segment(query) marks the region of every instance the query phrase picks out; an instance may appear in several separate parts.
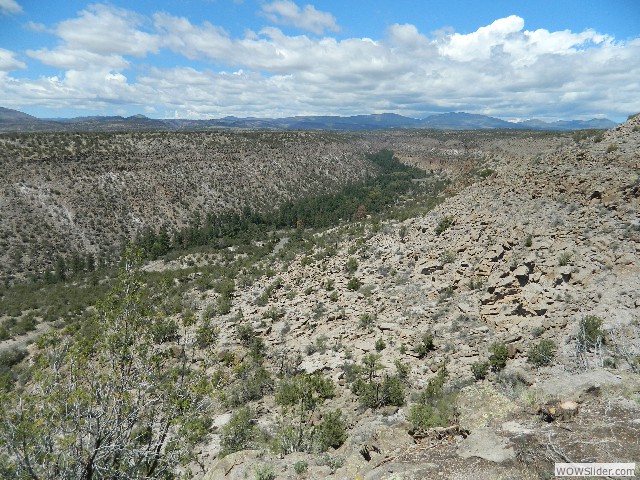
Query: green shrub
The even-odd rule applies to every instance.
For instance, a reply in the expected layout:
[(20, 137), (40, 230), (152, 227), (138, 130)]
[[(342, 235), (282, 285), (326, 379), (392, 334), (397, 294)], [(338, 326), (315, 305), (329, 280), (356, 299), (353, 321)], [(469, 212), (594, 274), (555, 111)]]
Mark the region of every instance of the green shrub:
[(618, 146), (615, 144), (609, 144), (607, 147), (606, 152), (608, 153), (610, 153), (614, 152), (618, 150)]
[(314, 353), (319, 352), (322, 354), (326, 353), (328, 347), (327, 343), (328, 341), (328, 337), (324, 335), (320, 335), (315, 339), (314, 343), (308, 344), (305, 349), (307, 355), (311, 355)]
[(602, 329), (602, 319), (596, 316), (588, 315), (581, 320), (577, 337), (578, 344), (583, 348), (587, 350), (597, 347), (604, 343), (605, 333)]
[(419, 343), (414, 347), (414, 352), (417, 354), (418, 358), (424, 358), (427, 354), (435, 349), (433, 341), (433, 336), (429, 334), (424, 334), (421, 339)]
[(276, 321), (281, 318), (284, 317), (285, 313), (282, 309), (276, 307), (272, 307), (267, 310), (262, 314), (262, 318), (267, 319), (271, 319), (272, 321)]
[(333, 474), (340, 468), (344, 465), (345, 461), (345, 457), (336, 456), (332, 456), (325, 454), (318, 459), (317, 464), (321, 466), (328, 466), (330, 469), (330, 473)]
[(442, 218), (441, 218), (438, 223), (435, 230), (436, 235), (440, 235), (441, 234), (453, 225), (453, 220), (450, 216), (446, 216)]
[(477, 290), (482, 288), (484, 284), (484, 282), (482, 278), (478, 276), (472, 276), (469, 281), (468, 286), (470, 290)]
[(537, 344), (531, 346), (527, 354), (528, 361), (538, 367), (549, 365), (553, 360), (557, 349), (555, 344), (552, 340), (544, 339)]
[(525, 247), (530, 248), (532, 245), (533, 238), (531, 234), (529, 234), (525, 239), (524, 243)]
[(375, 343), (375, 348), (378, 353), (386, 348), (386, 344), (383, 338), (378, 338)]
[(214, 290), (219, 294), (223, 296), (230, 296), (234, 292), (235, 288), (235, 281), (230, 278), (226, 278), (217, 282), (214, 286)]
[(157, 344), (163, 343), (176, 340), (178, 337), (178, 326), (174, 319), (158, 318), (154, 322), (151, 331), (153, 341)]
[(455, 415), (454, 403), (455, 395), (445, 391), (445, 384), (448, 374), (446, 368), (446, 364), (443, 363), (439, 369), (436, 377), (430, 380), (426, 388), (420, 393), (417, 403), (412, 406), (408, 418), (412, 425), (413, 432), (420, 433), (432, 428), (439, 427), (445, 427), (450, 425)]
[(406, 381), (408, 380), (411, 369), (410, 365), (403, 363), (400, 359), (396, 359), (394, 363), (396, 368), (397, 376), (400, 380)]
[(211, 320), (207, 317), (202, 323), (196, 330), (195, 334), (196, 342), (199, 348), (206, 348), (212, 346), (216, 343), (219, 336), (219, 329), (211, 324)]
[(386, 405), (402, 406), (405, 402), (404, 386), (401, 379), (396, 376), (391, 376), (385, 375), (385, 378), (381, 380), (377, 378), (377, 372), (383, 369), (380, 359), (380, 355), (371, 353), (364, 356), (362, 362), (362, 366), (354, 366), (347, 374), (347, 379), (353, 381), (352, 390), (359, 398), (361, 405), (367, 408), (379, 408)]
[(282, 407), (275, 447), (282, 454), (288, 454), (297, 451), (325, 450), (331, 446), (342, 443), (346, 437), (344, 426), (338, 411), (327, 414), (315, 428), (310, 421), (312, 412), (328, 398), (332, 397), (335, 392), (335, 387), (332, 381), (320, 374), (301, 374), (293, 377), (284, 379), (280, 382), (275, 397), (276, 404)]
[(250, 448), (255, 445), (255, 441), (257, 434), (257, 428), (255, 424), (255, 414), (249, 407), (240, 407), (235, 412), (227, 424), (222, 428), (221, 437), (221, 448), (220, 455), (222, 457), (234, 452)]
[(439, 258), (440, 262), (444, 264), (452, 263), (455, 261), (456, 257), (456, 253), (448, 250), (442, 253)]
[(324, 414), (321, 421), (315, 430), (315, 436), (317, 449), (322, 452), (324, 452), (331, 448), (337, 449), (342, 445), (347, 438), (346, 428), (339, 409), (334, 411)]
[(303, 460), (296, 462), (294, 465), (294, 470), (297, 475), (301, 475), (307, 472), (308, 468), (308, 462), (307, 462)]
[(347, 287), (349, 290), (356, 291), (362, 286), (362, 282), (358, 279), (355, 277), (351, 277), (347, 283)]
[(0, 341), (2, 341), (7, 340), (11, 338), (11, 335), (8, 329), (6, 329), (4, 325), (0, 325)]
[(359, 328), (368, 330), (372, 329), (375, 324), (376, 320), (374, 315), (369, 313), (363, 313), (359, 318), (359, 322), (358, 324)]
[(535, 327), (531, 332), (533, 337), (536, 338), (540, 337), (545, 331), (545, 328), (543, 327)]
[(358, 262), (356, 258), (354, 257), (349, 257), (345, 265), (345, 270), (350, 274), (348, 275), (352, 275), (357, 271), (358, 267)]
[[(186, 327), (190, 327), (196, 323), (196, 316), (192, 310), (189, 309), (182, 313), (182, 324)], [(207, 319), (214, 318), (210, 311), (211, 305), (210, 305), (204, 310), (202, 315), (203, 319)]]
[(276, 475), (274, 471), (273, 466), (269, 464), (264, 464), (255, 466), (255, 480), (276, 480)]
[(489, 362), (474, 362), (471, 368), (473, 376), (477, 380), (481, 380), (487, 377), (489, 367)]
[(216, 310), (219, 315), (225, 315), (230, 313), (232, 305), (232, 298), (228, 295), (220, 295), (216, 300)]
[(11, 389), (16, 379), (15, 371), (14, 367), (20, 363), (28, 354), (27, 349), (18, 349), (14, 348), (0, 353), (0, 393), (3, 391), (7, 391)]
[(246, 404), (247, 402), (261, 399), (264, 395), (272, 389), (272, 380), (268, 371), (263, 366), (256, 366), (255, 362), (249, 362), (245, 361), (238, 366), (236, 375), (237, 377), (237, 383), (230, 389), (225, 401), (229, 406), (234, 407)]
[(239, 341), (242, 345), (247, 347), (253, 342), (257, 335), (255, 331), (251, 325), (247, 324), (241, 324), (236, 327), (237, 336)]
[(558, 265), (560, 266), (564, 266), (568, 265), (572, 257), (572, 253), (570, 252), (562, 252), (558, 257)]
[(489, 362), (492, 371), (495, 372), (502, 370), (506, 365), (508, 357), (508, 350), (505, 344), (499, 342), (495, 342), (490, 346), (489, 351), (490, 351)]

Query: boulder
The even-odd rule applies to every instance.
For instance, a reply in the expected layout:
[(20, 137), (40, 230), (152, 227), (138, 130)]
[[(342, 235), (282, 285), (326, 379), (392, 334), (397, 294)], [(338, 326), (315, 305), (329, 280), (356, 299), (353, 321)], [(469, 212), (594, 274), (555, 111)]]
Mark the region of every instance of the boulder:
[(461, 442), (457, 451), (458, 456), (462, 458), (478, 457), (492, 462), (501, 463), (515, 458), (515, 452), (508, 439), (497, 435), (492, 429), (486, 428), (473, 431)]
[(242, 480), (254, 476), (253, 469), (257, 459), (261, 456), (261, 452), (257, 450), (244, 450), (227, 455), (223, 458), (218, 459), (212, 463), (201, 480), (217, 480), (221, 479), (230, 480)]

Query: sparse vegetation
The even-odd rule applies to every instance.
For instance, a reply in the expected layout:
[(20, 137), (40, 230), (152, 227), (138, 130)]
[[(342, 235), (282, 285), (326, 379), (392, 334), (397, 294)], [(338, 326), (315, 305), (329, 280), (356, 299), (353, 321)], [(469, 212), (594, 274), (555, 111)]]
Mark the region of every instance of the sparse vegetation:
[(414, 351), (419, 358), (423, 358), (427, 356), (429, 352), (434, 351), (435, 347), (432, 334), (425, 333), (421, 337), (419, 342), (414, 346)]
[(568, 265), (571, 260), (573, 256), (571, 252), (562, 252), (558, 257), (558, 265), (560, 266), (564, 266)]
[(440, 235), (441, 234), (453, 225), (453, 218), (449, 217), (450, 216), (446, 216), (442, 218), (441, 218), (438, 223), (435, 230), (436, 235)]
[(347, 287), (349, 290), (356, 291), (362, 286), (362, 282), (358, 279), (355, 277), (351, 277), (353, 278), (350, 278), (347, 284)]
[[(3, 396), (0, 408), (3, 421), (0, 425), (0, 447), (22, 452), (19, 456), (8, 457), (6, 469), (13, 471), (16, 477), (59, 478), (81, 478), (87, 469), (129, 477), (157, 477), (172, 471), (178, 463), (191, 455), (192, 447), (206, 430), (207, 404), (204, 400), (209, 388), (202, 371), (169, 361), (157, 361), (161, 349), (157, 344), (158, 337), (153, 329), (164, 319), (154, 313), (149, 296), (140, 279), (139, 270), (140, 252), (129, 251), (117, 284), (104, 301), (100, 303), (94, 316), (79, 328), (53, 333), (38, 340), (39, 351), (31, 368), (30, 376), (33, 389), (15, 388)], [(172, 441), (177, 436), (181, 437), (179, 442)]]
[(307, 472), (308, 468), (308, 462), (301, 460), (302, 461), (297, 461), (294, 465), (294, 470), (297, 475), (301, 475)]
[(593, 315), (587, 315), (580, 321), (577, 338), (578, 345), (585, 350), (589, 350), (600, 347), (604, 343), (605, 333), (602, 329), (602, 319)]
[(360, 316), (358, 324), (359, 328), (367, 330), (371, 330), (375, 324), (376, 323), (376, 319), (374, 315), (369, 313), (365, 313)]
[(488, 373), (489, 369), (489, 362), (478, 361), (480, 362), (474, 362), (471, 367), (472, 373), (476, 380), (481, 380), (485, 379)]
[(491, 345), (489, 349), (490, 353), (489, 360), (489, 364), (493, 372), (497, 372), (503, 369), (506, 365), (508, 357), (508, 350), (505, 344), (500, 342), (496, 342)]
[(358, 395), (361, 405), (367, 408), (379, 408), (386, 405), (402, 406), (405, 402), (405, 398), (404, 385), (399, 377), (386, 375), (381, 380), (378, 376), (378, 372), (384, 369), (380, 361), (380, 354), (366, 354), (363, 358), (361, 366), (354, 367), (352, 373), (353, 380), (352, 391)]
[(554, 342), (547, 339), (543, 339), (538, 343), (531, 346), (527, 354), (528, 361), (538, 367), (546, 366), (551, 364), (555, 356), (557, 348)]
[(444, 427), (450, 425), (455, 415), (454, 404), (455, 394), (445, 391), (445, 384), (448, 374), (445, 363), (440, 367), (435, 377), (429, 381), (427, 387), (419, 394), (417, 402), (411, 408), (408, 418), (412, 425), (414, 433), (422, 433), (431, 428), (438, 427)]
[[(145, 221), (151, 215), (145, 202), (138, 202), (136, 216), (151, 226), (132, 233), (150, 261), (139, 274), (144, 323), (135, 353), (145, 356), (157, 386), (151, 404), (164, 405), (156, 418), (176, 418), (168, 430), (166, 469), (147, 477), (169, 479), (184, 470), (179, 463), (201, 464), (205, 472), (218, 460), (206, 456), (209, 433), (220, 437), (222, 456), (245, 449), (271, 450), (271, 454), (247, 454), (247, 461), (235, 466), (247, 479), (298, 475), (305, 479), (324, 469), (310, 468), (311, 458), (335, 472), (347, 459), (364, 458), (363, 476), (383, 460), (369, 436), (409, 426), (395, 421), (404, 415), (424, 446), (439, 444), (451, 435), (463, 435), (469, 408), (496, 415), (490, 426), (524, 419), (521, 408), (500, 419), (507, 401), (537, 407), (547, 399), (530, 386), (532, 381), (575, 371), (574, 358), (586, 369), (594, 365), (617, 369), (620, 376), (638, 371), (637, 324), (609, 321), (587, 315), (571, 333), (563, 322), (585, 308), (623, 271), (633, 267), (633, 234), (637, 229), (632, 215), (638, 183), (625, 165), (634, 140), (627, 137), (613, 160), (626, 183), (599, 167), (606, 148), (582, 137), (576, 155), (567, 155), (569, 132), (538, 149), (537, 132), (417, 132), (385, 131), (383, 143), (374, 131), (334, 135), (329, 154), (341, 162), (359, 162), (363, 170), (343, 183), (318, 180), (335, 174), (322, 163), (308, 163), (301, 179), (290, 176), (288, 160), (278, 157), (283, 183), (271, 186), (280, 196), (256, 188), (261, 201), (241, 200), (224, 189), (224, 209), (209, 202), (211, 196), (200, 190), (198, 204), (167, 180), (162, 195), (176, 212), (157, 206), (165, 224)], [(43, 397), (39, 374), (53, 375), (55, 355), (68, 346), (81, 357), (80, 368), (102, 358), (95, 350), (104, 344), (93, 317), (107, 304), (100, 300), (116, 283), (114, 271), (121, 253), (114, 242), (106, 260), (100, 244), (90, 246), (95, 255), (51, 245), (48, 266), (40, 271), (30, 246), (30, 218), (18, 228), (24, 249), (6, 262), (27, 272), (25, 278), (5, 276), (0, 283), (0, 337), (21, 347), (0, 352), (0, 414), (3, 418), (35, 389), (35, 401)], [(199, 155), (218, 161), (213, 152), (236, 149), (251, 157), (257, 144), (260, 154), (271, 161), (282, 146), (271, 140), (295, 144), (298, 132), (287, 138), (276, 132), (257, 132), (241, 137), (257, 143), (237, 144), (234, 131), (201, 134), (203, 141), (224, 138), (212, 148), (185, 150), (191, 162), (176, 162), (177, 175), (187, 168), (199, 173)], [(540, 425), (529, 423), (531, 442), (557, 442), (545, 449), (549, 457), (589, 430), (579, 416), (571, 436), (540, 437)], [(431, 173), (407, 171), (388, 153), (367, 161), (361, 151), (383, 144), (399, 146), (399, 157), (430, 167)], [(64, 409), (39, 411), (34, 405), (35, 419), (49, 438), (63, 438), (69, 422), (60, 420), (57, 432), (50, 426)], [(133, 436), (140, 443), (159, 439), (155, 421), (145, 412)], [(621, 288), (620, 319), (633, 316), (635, 278), (626, 277), (630, 284)], [(6, 442), (0, 441), (0, 477), (20, 478)], [(516, 455), (535, 476), (537, 463), (530, 450), (513, 440)], [(460, 196), (436, 216), (426, 213), (449, 194)], [(602, 297), (596, 311), (613, 313), (611, 293)], [(583, 276), (596, 262), (604, 269), (594, 282)], [(524, 138), (536, 158), (518, 153), (517, 138)], [(576, 353), (554, 343), (572, 333)], [(483, 139), (509, 149), (494, 158)], [(619, 192), (621, 201), (610, 205), (602, 199), (606, 192)], [(259, 181), (269, 185), (271, 166), (261, 166)], [(130, 144), (143, 140), (151, 150), (159, 139), (131, 136)], [(38, 430), (24, 420), (20, 431), (37, 438)], [(102, 229), (118, 229), (95, 214), (92, 221)], [(517, 159), (518, 175), (505, 167), (504, 157)], [(113, 173), (135, 183), (132, 173), (123, 167)], [(0, 248), (13, 242), (0, 225)], [(92, 400), (87, 378), (78, 393)], [(445, 145), (463, 153), (438, 157)], [(39, 156), (32, 157), (45, 172), (52, 173)], [(291, 153), (297, 166), (306, 149)], [(613, 235), (610, 252), (598, 247)], [(571, 283), (552, 285), (571, 272)], [(76, 160), (60, 158), (56, 160), (79, 168)], [(34, 329), (52, 332), (37, 340)], [(101, 366), (95, 381), (108, 380)], [(29, 193), (34, 187), (26, 179), (21, 186)], [(624, 418), (614, 424), (623, 430), (629, 423)], [(217, 176), (200, 176), (213, 186)], [(320, 183), (329, 194), (317, 198)], [(528, 281), (522, 281), (522, 266), (527, 266)], [(574, 227), (577, 212), (585, 224)], [(510, 317), (522, 317), (522, 323), (510, 324)], [(598, 415), (599, 399), (589, 404)], [(63, 388), (51, 379), (45, 387)], [(504, 369), (512, 355), (515, 368)], [(405, 138), (419, 139), (405, 148)], [(292, 177), (300, 185), (284, 185)], [(76, 393), (63, 392), (59, 400)]]
[(236, 409), (228, 423), (222, 428), (221, 437), (221, 456), (225, 456), (231, 453), (255, 446), (258, 435), (255, 423), (255, 413), (248, 407), (243, 406)]

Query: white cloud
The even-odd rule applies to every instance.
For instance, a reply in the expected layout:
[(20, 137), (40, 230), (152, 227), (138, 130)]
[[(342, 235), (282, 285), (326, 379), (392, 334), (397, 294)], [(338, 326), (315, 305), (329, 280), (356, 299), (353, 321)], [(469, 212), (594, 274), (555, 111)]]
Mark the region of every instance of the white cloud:
[(108, 67), (117, 70), (125, 69), (130, 64), (121, 55), (103, 55), (84, 50), (78, 50), (63, 46), (50, 50), (45, 48), (38, 50), (28, 50), (27, 55), (42, 62), (47, 65), (63, 69), (89, 69), (96, 65), (103, 67)]
[(14, 0), (0, 0), (0, 14), (7, 15), (14, 14), (18, 14), (23, 11), (21, 6)]
[(158, 53), (159, 39), (156, 35), (145, 32), (139, 28), (144, 22), (144, 18), (131, 11), (110, 6), (97, 4), (89, 6), (86, 10), (81, 11), (79, 17), (61, 22), (57, 25), (54, 31), (69, 48), (87, 51), (98, 54), (108, 54), (129, 55), (143, 57), (150, 52)]
[[(449, 31), (427, 35), (411, 24), (392, 24), (381, 39), (293, 36), (271, 26), (238, 37), (209, 22), (194, 24), (190, 19), (159, 12), (147, 19), (131, 11), (97, 4), (47, 30), (60, 38), (58, 47), (29, 50), (28, 56), (64, 71), (60, 77), (14, 78), (5, 73), (0, 80), (0, 89), (7, 104), (83, 108), (96, 111), (114, 104), (131, 105), (138, 110), (151, 109), (173, 117), (174, 112), (196, 118), (231, 115), (248, 116), (278, 116), (302, 114), (349, 114), (390, 111), (418, 117), (437, 111), (458, 110), (507, 117), (588, 118), (602, 114), (621, 118), (640, 109), (640, 39), (622, 42), (588, 29), (582, 32), (537, 30), (527, 32), (523, 19), (512, 15), (465, 35)], [(165, 48), (183, 57), (181, 65), (173, 68), (153, 68), (153, 54)], [(11, 51), (0, 49), (0, 71), (27, 67)], [(294, 5), (293, 12), (303, 15), (305, 10)], [(139, 72), (137, 77), (127, 74), (133, 67)], [(202, 69), (201, 62), (209, 63), (209, 68)]]
[(0, 47), (0, 72), (8, 72), (14, 70), (27, 68), (25, 63), (17, 59), (15, 53), (9, 50), (4, 49)]
[(302, 8), (292, 1), (288, 0), (276, 0), (263, 5), (262, 10), (264, 16), (272, 22), (277, 24), (291, 26), (317, 34), (322, 34), (327, 30), (336, 32), (340, 30), (335, 18), (331, 13), (317, 10), (313, 5), (306, 5)]

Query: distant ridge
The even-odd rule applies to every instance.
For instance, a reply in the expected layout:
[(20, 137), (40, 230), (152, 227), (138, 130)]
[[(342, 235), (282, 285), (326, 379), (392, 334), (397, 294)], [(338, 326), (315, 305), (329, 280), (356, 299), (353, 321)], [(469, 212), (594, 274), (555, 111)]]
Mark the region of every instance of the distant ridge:
[(4, 122), (19, 121), (38, 121), (37, 118), (22, 112), (2, 107), (0, 107), (0, 121)]
[(510, 122), (493, 117), (462, 112), (454, 112), (432, 115), (422, 119), (417, 119), (391, 113), (345, 116), (299, 116), (280, 118), (259, 118), (251, 117), (243, 118), (231, 116), (218, 119), (200, 120), (178, 119), (152, 119), (140, 114), (127, 117), (117, 116), (93, 116), (44, 120), (16, 110), (0, 107), (0, 132), (61, 131), (132, 131), (169, 130), (200, 130), (225, 128), (248, 129), (303, 130), (328, 130), (347, 131), (404, 128), (421, 128), (453, 130), (506, 129), (557, 130), (564, 131), (586, 129), (607, 129), (615, 127), (616, 123), (608, 119), (574, 120), (563, 120), (550, 123), (535, 119), (518, 122)]

